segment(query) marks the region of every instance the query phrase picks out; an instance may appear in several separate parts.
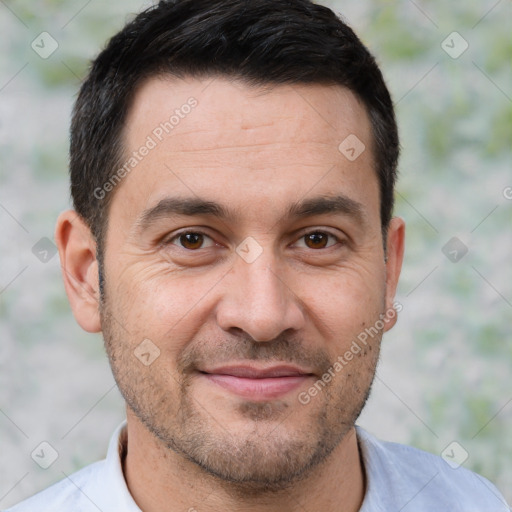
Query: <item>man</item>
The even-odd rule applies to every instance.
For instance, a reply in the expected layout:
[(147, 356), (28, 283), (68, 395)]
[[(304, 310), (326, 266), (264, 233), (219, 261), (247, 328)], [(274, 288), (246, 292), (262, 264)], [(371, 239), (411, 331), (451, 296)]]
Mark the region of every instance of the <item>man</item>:
[(71, 130), (71, 188), (75, 209), (59, 216), (56, 233), (66, 290), (77, 322), (88, 332), (102, 331), (112, 370), (127, 406), (127, 421), (114, 432), (106, 459), (85, 468), (10, 510), (20, 511), (124, 511), (313, 510), (355, 512), (413, 510), (508, 511), (500, 492), (487, 480), (462, 468), (453, 469), (439, 457), (405, 446), (379, 441), (355, 424), (369, 394), (378, 359), (382, 334), (394, 325), (399, 305), (394, 300), (404, 249), (404, 221), (391, 215), (399, 144), (392, 102), (376, 62), (352, 31), (328, 9), (305, 0), (180, 0), (163, 2), (141, 14), (114, 37), (95, 61), (76, 103)]

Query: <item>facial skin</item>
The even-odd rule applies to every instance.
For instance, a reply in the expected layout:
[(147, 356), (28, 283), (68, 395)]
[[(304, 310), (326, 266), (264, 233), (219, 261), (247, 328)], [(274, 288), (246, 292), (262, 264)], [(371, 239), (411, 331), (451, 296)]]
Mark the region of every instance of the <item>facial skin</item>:
[[(379, 190), (371, 153), (371, 126), (362, 104), (346, 89), (321, 85), (279, 86), (266, 91), (219, 77), (206, 80), (149, 79), (138, 91), (126, 122), (125, 143), (127, 156), (142, 146), (154, 129), (192, 96), (199, 103), (119, 184), (111, 205), (104, 260), (105, 298), (100, 308), (94, 240), (85, 224), (70, 211), (60, 214), (56, 232), (66, 288), (77, 322), (88, 332), (102, 331), (114, 376), (127, 403), (128, 445), (125, 474), (132, 495), (143, 510), (164, 510), (171, 503), (204, 510), (295, 510), (310, 509), (339, 510), (340, 499), (347, 511), (359, 509), (364, 492), (364, 477), (353, 426), (367, 398), (377, 365), (381, 334), (375, 337), (306, 405), (297, 399), (300, 393), (308, 390), (350, 347), (357, 335), (391, 309), (402, 260), (404, 232), (403, 220), (394, 217), (389, 228), (385, 257), (381, 232)], [(203, 372), (224, 366), (245, 364), (262, 369), (280, 364), (297, 365), (307, 374), (293, 390), (274, 397), (244, 397), (213, 382)], [(210, 214), (175, 215), (162, 208), (144, 224), (143, 215), (167, 198), (201, 200), (219, 204), (232, 215), (225, 218)], [(289, 208), (305, 201), (343, 196), (343, 211), (288, 216)], [(367, 147), (357, 159), (351, 162), (337, 148), (349, 134), (355, 134)], [(161, 352), (149, 366), (142, 363), (133, 353), (145, 338)], [(255, 261), (247, 262), (240, 251), (247, 237), (252, 237), (251, 255), (261, 250)], [(384, 331), (393, 326), (394, 320), (387, 322)]]

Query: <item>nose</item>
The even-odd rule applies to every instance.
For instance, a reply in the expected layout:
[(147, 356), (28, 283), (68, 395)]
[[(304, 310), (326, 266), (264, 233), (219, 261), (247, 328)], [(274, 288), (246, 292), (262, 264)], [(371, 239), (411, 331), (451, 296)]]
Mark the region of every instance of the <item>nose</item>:
[(217, 322), (223, 330), (241, 329), (256, 341), (262, 342), (274, 340), (284, 331), (289, 329), (298, 330), (302, 328), (305, 322), (302, 304), (295, 292), (296, 284), (290, 280), (290, 275), (278, 271), (273, 256), (268, 249), (262, 253), (255, 261), (249, 263), (238, 257), (231, 271), (223, 281), (224, 292), (216, 308)]

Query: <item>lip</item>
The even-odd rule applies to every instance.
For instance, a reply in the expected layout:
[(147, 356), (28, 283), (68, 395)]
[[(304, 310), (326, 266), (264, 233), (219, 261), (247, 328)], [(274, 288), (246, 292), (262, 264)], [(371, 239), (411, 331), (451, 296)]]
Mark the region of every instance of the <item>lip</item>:
[(286, 394), (297, 388), (313, 376), (313, 374), (295, 366), (285, 365), (279, 365), (263, 368), (247, 365), (238, 365), (234, 366), (227, 366), (201, 371), (201, 375), (214, 384), (223, 388), (239, 396), (257, 401), (277, 398)]
[(219, 375), (229, 375), (242, 378), (254, 379), (258, 379), (276, 377), (284, 377), (306, 375), (311, 375), (313, 373), (292, 365), (277, 365), (264, 367), (260, 367), (244, 364), (246, 365), (231, 365), (210, 369), (202, 370), (203, 373)]

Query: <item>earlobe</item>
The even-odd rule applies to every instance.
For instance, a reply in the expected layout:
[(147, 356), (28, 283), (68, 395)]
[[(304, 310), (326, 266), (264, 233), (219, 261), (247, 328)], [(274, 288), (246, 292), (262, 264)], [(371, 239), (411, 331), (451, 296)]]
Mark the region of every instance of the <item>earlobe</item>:
[[(405, 223), (401, 217), (394, 217), (390, 222), (387, 235), (387, 248), (386, 271), (386, 311), (390, 312), (393, 307), (395, 295), (402, 266), (405, 243)], [(389, 330), (395, 325), (397, 316), (397, 313), (387, 315), (389, 320), (386, 324), (385, 331)]]
[(81, 327), (88, 332), (101, 332), (99, 309), (98, 264), (96, 257), (96, 244), (93, 236), (89, 228), (82, 218), (74, 210), (67, 210), (59, 215), (55, 231), (55, 238), (58, 248), (65, 289), (75, 318)]

